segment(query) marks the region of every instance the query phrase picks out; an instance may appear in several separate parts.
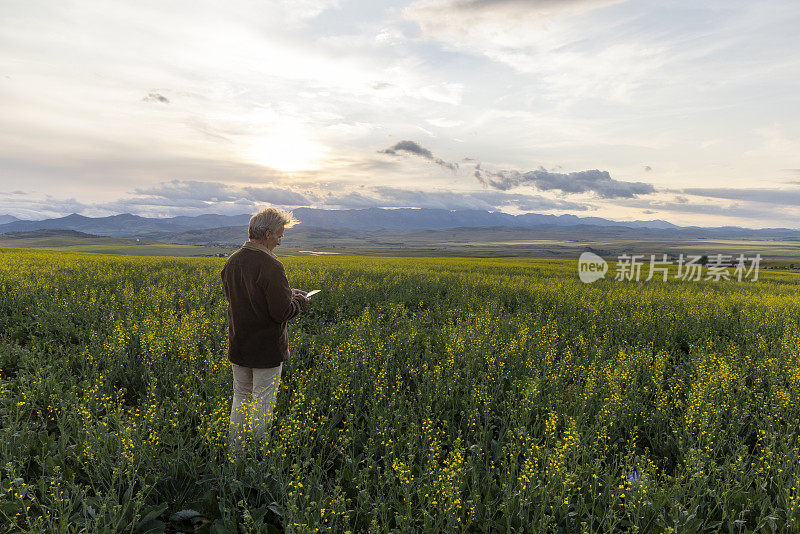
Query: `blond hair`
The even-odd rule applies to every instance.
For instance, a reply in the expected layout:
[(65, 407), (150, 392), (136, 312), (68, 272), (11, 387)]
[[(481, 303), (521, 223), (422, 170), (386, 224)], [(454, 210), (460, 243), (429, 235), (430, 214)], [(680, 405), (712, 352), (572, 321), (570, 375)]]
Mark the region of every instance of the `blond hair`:
[(274, 234), (278, 232), (281, 227), (290, 227), (299, 222), (293, 218), (292, 212), (287, 212), (270, 207), (262, 210), (252, 216), (249, 222), (248, 234), (250, 239), (260, 239), (264, 237), (269, 230)]

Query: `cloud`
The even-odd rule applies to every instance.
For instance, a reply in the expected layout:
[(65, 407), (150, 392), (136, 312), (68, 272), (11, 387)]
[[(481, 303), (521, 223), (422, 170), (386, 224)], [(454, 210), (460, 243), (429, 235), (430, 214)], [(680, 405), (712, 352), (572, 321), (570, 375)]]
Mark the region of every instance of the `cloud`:
[(386, 186), (380, 186), (372, 188), (338, 194), (328, 193), (321, 202), (326, 206), (349, 209), (358, 208), (393, 208), (404, 207), (450, 209), (469, 209), (491, 211), (496, 211), (506, 207), (513, 207), (521, 211), (542, 211), (563, 210), (584, 211), (594, 208), (589, 205), (577, 203), (535, 195), (517, 194), (483, 190), (462, 192), (437, 190), (429, 191), (404, 189)]
[(0, 197), (0, 212), (7, 212), (20, 218), (34, 220), (64, 216), (73, 213), (96, 217), (127, 213), (148, 217), (170, 217), (180, 215), (190, 216), (211, 213), (233, 215), (254, 212), (266, 203), (286, 207), (308, 205), (309, 201), (302, 195), (291, 190), (274, 187), (250, 187), (240, 188), (218, 183), (210, 183), (187, 181), (185, 183), (174, 181), (153, 188), (135, 191), (136, 195), (103, 202), (84, 203), (73, 199), (61, 199), (50, 196)]
[(73, 213), (79, 213), (84, 211), (92, 205), (78, 201), (74, 198), (60, 199), (49, 195), (33, 197), (28, 195), (23, 197), (22, 196), (6, 197), (0, 196), (0, 213), (6, 213), (24, 220), (39, 220), (64, 216)]
[[(668, 212), (720, 217), (730, 220), (727, 224), (756, 228), (763, 227), (776, 227), (780, 225), (787, 227), (797, 227), (798, 213), (790, 208), (772, 206), (752, 205), (736, 202), (721, 203), (705, 202), (701, 203), (683, 202), (677, 202), (655, 199), (650, 200), (634, 198), (636, 199), (620, 199), (614, 202), (619, 206), (630, 208), (648, 209), (657, 212)], [(697, 226), (710, 226), (708, 218), (686, 220), (681, 224)]]
[(373, 196), (369, 196), (358, 192), (350, 192), (342, 193), (328, 193), (323, 197), (322, 202), (326, 207), (335, 207), (343, 209), (358, 209), (380, 207), (384, 205), (380, 199)]
[(800, 144), (794, 136), (785, 132), (785, 128), (776, 126), (765, 128), (757, 128), (754, 133), (761, 138), (761, 144), (745, 152), (746, 155), (761, 157), (769, 157), (773, 159), (780, 158), (785, 158), (789, 161), (795, 161), (795, 156), (800, 150)]
[(485, 58), (507, 66), (517, 72), (535, 76), (534, 91), (537, 99), (553, 100), (561, 108), (589, 100), (630, 103), (643, 91), (663, 81), (673, 83), (678, 79), (682, 82), (687, 78), (678, 71), (665, 76), (664, 70), (678, 60), (693, 53), (703, 54), (697, 48), (680, 42), (683, 32), (660, 33), (660, 26), (647, 15), (647, 10), (634, 5), (619, 9), (610, 8), (627, 0), (420, 0), (403, 9), (404, 17), (416, 23), (424, 36), (439, 43), (444, 50)]
[(483, 185), (504, 191), (520, 185), (531, 185), (542, 191), (555, 190), (565, 193), (578, 193), (593, 192), (602, 198), (631, 198), (639, 195), (652, 193), (656, 190), (653, 185), (641, 182), (626, 182), (612, 179), (607, 171), (589, 170), (567, 173), (559, 173), (547, 171), (543, 168), (522, 173), (515, 170), (490, 171), (483, 169), (477, 163), (473, 176)]
[[(800, 169), (781, 169), (781, 172), (789, 174), (796, 178), (800, 178)], [(793, 180), (788, 180), (783, 183), (794, 185), (800, 185), (800, 180), (791, 179)]]
[(284, 205), (307, 206), (311, 204), (310, 200), (301, 194), (288, 189), (283, 189), (272, 187), (246, 187), (242, 189), (252, 199), (257, 201), (280, 205)]
[(681, 191), (686, 194), (715, 198), (727, 199), (794, 206), (800, 206), (800, 189), (780, 189), (758, 188), (744, 188), (740, 189), (732, 188), (688, 188)]
[(748, 217), (756, 217), (764, 215), (764, 210), (750, 209), (737, 204), (722, 205), (716, 204), (708, 204), (676, 203), (664, 201), (652, 201), (645, 204), (655, 210), (662, 211), (673, 211), (698, 214), (720, 215), (733, 218)]
[(232, 187), (220, 182), (208, 182), (189, 180), (173, 180), (168, 182), (163, 182), (156, 187), (145, 189), (137, 188), (133, 191), (139, 195), (147, 195), (172, 199), (214, 201), (221, 201), (232, 200), (238, 197)]
[(544, 210), (563, 209), (586, 209), (585, 206), (531, 195), (507, 194), (491, 191), (456, 192), (450, 191), (433, 191), (411, 190), (382, 186), (375, 189), (389, 206), (400, 206), (454, 209), (467, 209), (496, 210), (505, 206), (517, 206), (523, 202), (527, 209), (540, 209)]
[(645, 165), (644, 168), (645, 171), (648, 172), (652, 171), (652, 167), (648, 165)]
[(509, 205), (515, 206), (519, 210), (527, 212), (532, 211), (548, 211), (552, 210), (585, 211), (595, 209), (593, 205), (586, 205), (565, 201), (555, 200), (540, 196), (524, 195), (519, 195), (519, 197), (515, 197), (509, 200)]
[[(511, 46), (519, 41), (528, 42), (515, 34), (526, 25), (530, 33), (536, 33), (547, 20), (576, 15), (602, 7), (625, 1), (626, 0), (422, 0), (412, 4), (403, 11), (406, 17), (416, 21), (426, 33), (441, 36), (455, 35), (490, 38), (500, 45)], [(502, 28), (506, 30), (491, 32), (485, 30)]]
[(457, 105), (461, 103), (464, 84), (442, 82), (438, 84), (422, 86), (419, 90), (422, 97), (435, 102), (439, 102), (453, 105)]
[(289, 188), (280, 188), (272, 186), (253, 186), (237, 187), (218, 182), (208, 182), (189, 180), (174, 180), (167, 182), (163, 182), (156, 187), (145, 189), (138, 188), (133, 191), (138, 195), (142, 194), (143, 198), (131, 198), (126, 201), (135, 204), (145, 202), (149, 204), (156, 204), (172, 206), (201, 207), (216, 203), (246, 200), (252, 202), (266, 202), (277, 205), (292, 206), (307, 206), (312, 203), (307, 197)]
[(150, 92), (147, 96), (141, 99), (146, 102), (151, 102), (169, 104), (170, 100), (164, 96), (158, 93), (154, 92)]
[(403, 152), (409, 154), (418, 156), (431, 161), (443, 167), (448, 168), (454, 172), (456, 172), (459, 164), (447, 162), (434, 156), (431, 151), (423, 147), (419, 144), (413, 141), (403, 140), (390, 147), (377, 152), (381, 153), (395, 155), (399, 152)]
[(559, 51), (562, 58), (571, 57), (573, 49), (558, 50), (561, 46), (587, 39), (588, 35), (579, 36), (568, 34), (565, 27), (559, 26), (562, 20), (627, 0), (420, 0), (403, 9), (403, 15), (418, 24), (424, 35), (435, 39), (454, 49), (482, 55), (518, 68), (528, 69), (529, 60), (538, 51)]
[(276, 3), (282, 8), (286, 17), (296, 22), (305, 21), (316, 17), (328, 9), (339, 7), (339, 0), (280, 0)]
[(464, 124), (464, 121), (460, 120), (451, 119), (443, 118), (437, 118), (435, 119), (426, 119), (426, 122), (434, 126), (445, 128), (455, 127)]
[(128, 197), (109, 202), (92, 204), (92, 207), (99, 208), (115, 213), (132, 212), (136, 211), (138, 214), (142, 212), (142, 208), (181, 208), (207, 210), (207, 211), (218, 206), (234, 201), (234, 199), (218, 200), (205, 200), (186, 198), (173, 198), (153, 196), (146, 196), (144, 197)]

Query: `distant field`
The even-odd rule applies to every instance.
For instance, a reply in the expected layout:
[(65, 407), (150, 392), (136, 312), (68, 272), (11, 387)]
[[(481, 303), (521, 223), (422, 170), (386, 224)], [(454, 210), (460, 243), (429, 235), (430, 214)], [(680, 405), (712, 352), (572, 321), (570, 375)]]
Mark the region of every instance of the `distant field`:
[(623, 253), (634, 254), (644, 254), (648, 259), (650, 254), (660, 255), (665, 253), (674, 256), (681, 254), (721, 254), (736, 255), (741, 253), (749, 256), (760, 254), (764, 259), (781, 260), (800, 260), (800, 241), (715, 240), (654, 241), (646, 240), (596, 240), (595, 241), (545, 240), (497, 241), (480, 241), (460, 243), (430, 243), (430, 250), (454, 252), (459, 250), (471, 255), (479, 255), (490, 256), (498, 252), (503, 256), (542, 257), (578, 257), (581, 252), (590, 249), (607, 259), (614, 259)]
[(10, 238), (0, 235), (0, 247), (28, 248), (43, 249), (67, 252), (78, 252), (127, 255), (138, 256), (179, 256), (183, 257), (196, 256), (205, 256), (220, 253), (230, 253), (233, 249), (229, 247), (183, 245), (156, 243), (158, 242), (132, 239), (105, 237), (81, 238), (56, 236), (52, 237), (18, 238)]
[(76, 245), (61, 247), (51, 247), (52, 250), (71, 252), (79, 252), (128, 255), (137, 256), (202, 256), (209, 255), (221, 252), (229, 253), (231, 250), (220, 247), (210, 247), (186, 245), (162, 244), (151, 244), (147, 245), (116, 246), (114, 245)]
[[(469, 241), (462, 240), (463, 231), (441, 240), (442, 234), (436, 234), (437, 242), (422, 234), (411, 236), (407, 242), (389, 243), (378, 243), (368, 240), (360, 244), (357, 240), (349, 239), (346, 245), (332, 238), (312, 246), (287, 243), (275, 250), (280, 256), (305, 256), (313, 254), (348, 254), (374, 256), (435, 256), (501, 258), (551, 258), (576, 259), (582, 252), (590, 250), (610, 261), (624, 253), (644, 255), (647, 260), (651, 254), (677, 256), (681, 254), (695, 254), (762, 255), (764, 265), (785, 264), (788, 268), (794, 261), (800, 269), (800, 241), (736, 240), (716, 239), (674, 240), (590, 239), (580, 240), (558, 239), (492, 239)], [(167, 244), (154, 241), (106, 237), (87, 238), (63, 236), (24, 238), (10, 238), (0, 234), (0, 247), (37, 248), (70, 252), (82, 252), (140, 256), (207, 256), (222, 253), (229, 254), (239, 246), (214, 246)]]

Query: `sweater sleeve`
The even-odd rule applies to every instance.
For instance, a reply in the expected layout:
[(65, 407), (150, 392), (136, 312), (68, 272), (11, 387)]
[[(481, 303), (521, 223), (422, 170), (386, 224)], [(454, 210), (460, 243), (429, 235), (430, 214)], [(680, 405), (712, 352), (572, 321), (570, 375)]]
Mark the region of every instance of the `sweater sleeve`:
[(291, 319), (300, 312), (301, 306), (299, 299), (301, 295), (294, 295), (288, 281), (282, 264), (278, 263), (274, 268), (269, 269), (269, 273), (267, 278), (266, 293), (268, 312), (271, 318), (278, 323), (282, 323)]

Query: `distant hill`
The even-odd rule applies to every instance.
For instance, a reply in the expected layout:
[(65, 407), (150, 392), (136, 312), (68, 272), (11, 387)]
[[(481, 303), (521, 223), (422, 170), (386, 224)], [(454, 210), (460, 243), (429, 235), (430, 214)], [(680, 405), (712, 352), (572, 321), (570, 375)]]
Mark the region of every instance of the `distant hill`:
[(100, 236), (72, 230), (54, 229), (45, 229), (26, 232), (19, 232), (0, 234), (0, 247), (30, 248), (61, 251), (152, 256), (226, 256), (231, 252), (230, 247), (200, 246), (191, 246), (176, 244), (166, 244), (162, 242), (140, 238), (123, 238), (104, 236)]
[(162, 245), (158, 241), (135, 238), (119, 238), (90, 234), (73, 230), (57, 229), (44, 229), (40, 230), (0, 234), (0, 246), (5, 246), (35, 248), (70, 247), (79, 245), (98, 246), (136, 246), (157, 244)]
[(465, 227), (512, 226), (519, 227), (530, 227), (543, 225), (572, 226), (580, 224), (659, 228), (676, 228), (673, 224), (662, 220), (621, 222), (595, 217), (582, 218), (571, 215), (545, 215), (533, 213), (518, 215), (477, 210), (415, 209), (410, 208), (396, 209), (373, 208), (345, 210), (323, 210), (308, 208), (299, 208), (292, 211), (302, 223), (300, 226), (362, 230), (363, 229), (377, 229), (403, 231)]
[(2, 239), (19, 239), (40, 238), (53, 237), (84, 238), (97, 238), (102, 237), (97, 235), (76, 231), (77, 230), (54, 229), (42, 229), (44, 230), (39, 230), (20, 232), (11, 232), (2, 234)]
[(179, 232), (157, 232), (142, 234), (142, 238), (168, 243), (191, 245), (239, 245), (248, 240), (248, 225), (242, 226), (225, 226), (217, 228), (190, 230)]
[[(286, 230), (285, 236), (282, 240), (282, 247), (329, 246), (358, 246), (373, 238), (393, 233), (383, 229), (361, 230), (312, 227), (299, 225)], [(193, 230), (175, 233), (164, 232), (144, 234), (143, 238), (169, 243), (178, 244), (218, 246), (241, 246), (243, 242), (248, 241), (248, 225), (199, 230)]]
[(214, 228), (222, 226), (245, 225), (249, 223), (250, 215), (229, 216), (210, 214), (193, 217), (182, 216), (170, 218), (149, 218), (126, 214), (95, 218), (72, 214), (65, 217), (35, 221), (20, 220), (0, 225), (0, 234), (11, 232), (31, 231), (45, 229), (68, 229), (98, 235), (118, 237), (137, 237), (145, 233), (160, 232), (177, 232), (198, 229)]
[(5, 224), (19, 220), (18, 218), (10, 215), (0, 215), (0, 224)]

